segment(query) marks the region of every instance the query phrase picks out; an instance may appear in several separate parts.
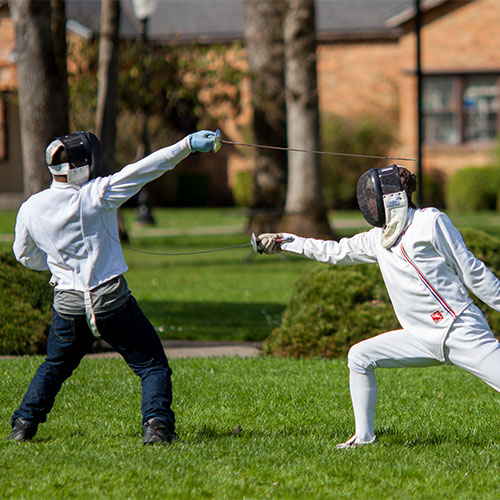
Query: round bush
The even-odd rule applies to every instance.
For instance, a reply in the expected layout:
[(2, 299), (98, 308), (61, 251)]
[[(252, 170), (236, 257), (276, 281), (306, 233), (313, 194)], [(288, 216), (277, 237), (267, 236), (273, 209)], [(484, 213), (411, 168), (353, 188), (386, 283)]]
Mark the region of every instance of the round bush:
[[(272, 331), (264, 344), (264, 350), (267, 354), (286, 357), (311, 357), (340, 358), (345, 357), (349, 349), (353, 344), (386, 331), (401, 328), (396, 318), (377, 265), (337, 266), (327, 266), (320, 264), (313, 264), (310, 272), (306, 273), (296, 284), (292, 297), (283, 315), (281, 326)], [(500, 275), (500, 241), (476, 230), (466, 229), (462, 233), (468, 247), (479, 259), (483, 260), (495, 274)], [(500, 314), (476, 299), (476, 304), (483, 310), (494, 332), (500, 331)]]
[(446, 206), (449, 210), (463, 212), (482, 210), (495, 210), (497, 206), (498, 196), (500, 189), (500, 168), (496, 167), (466, 167), (455, 172), (446, 182), (445, 189)]
[(0, 354), (6, 355), (35, 354), (41, 353), (45, 350), (48, 331), (50, 326), (52, 311), (52, 291), (48, 283), (51, 273), (30, 271), (17, 262), (11, 252), (0, 252)]

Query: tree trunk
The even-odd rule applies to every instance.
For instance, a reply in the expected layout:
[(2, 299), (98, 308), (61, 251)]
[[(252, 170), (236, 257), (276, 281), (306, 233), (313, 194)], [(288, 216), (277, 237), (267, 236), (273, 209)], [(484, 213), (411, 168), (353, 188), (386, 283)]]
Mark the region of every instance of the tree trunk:
[[(115, 171), (115, 161), (117, 126), (118, 104), (118, 66), (119, 44), (120, 12), (120, 2), (116, 0), (102, 0), (101, 9), (101, 22), (99, 48), (98, 77), (98, 88), (96, 118), (96, 133), (102, 144), (103, 160), (102, 171), (96, 172), (97, 176), (109, 175)], [(119, 208), (117, 212), (118, 224), (118, 230), (120, 241), (125, 243), (129, 241), (129, 236), (125, 223)]]
[[(285, 0), (244, 0), (244, 36), (249, 67), (252, 98), (254, 143), (286, 147), (286, 114), (284, 88), (284, 53), (282, 29), (285, 5)], [(248, 229), (257, 233), (277, 230), (277, 224), (283, 212), (286, 190), (287, 163), (286, 152), (266, 149), (255, 149), (251, 210)]]
[[(320, 149), (317, 73), (314, 0), (289, 0), (284, 29), (285, 51), (285, 70), (287, 117), (288, 143), (290, 148), (316, 150)], [(325, 205), (323, 200), (319, 157), (315, 154), (288, 151), (288, 181), (285, 213), (280, 224), (280, 230), (311, 237), (331, 237), (331, 230), (328, 223)]]
[(116, 139), (118, 75), (119, 31), (120, 1), (114, 0), (102, 0), (101, 9), (101, 29), (99, 49), (98, 80), (98, 89), (96, 119), (96, 134), (102, 142), (103, 154), (103, 171), (98, 175), (107, 175), (115, 171), (115, 151)]
[[(54, 138), (68, 133), (68, 117), (67, 82), (64, 78), (65, 66), (59, 58), (59, 65), (56, 59), (55, 48), (51, 25), (51, 0), (10, 0), (9, 7), (15, 29), (17, 68), (19, 87), (20, 122), (23, 164), (24, 194), (28, 196), (47, 187), (50, 182), (50, 174), (45, 163), (45, 150), (49, 142)], [(58, 8), (56, 18), (63, 12)]]

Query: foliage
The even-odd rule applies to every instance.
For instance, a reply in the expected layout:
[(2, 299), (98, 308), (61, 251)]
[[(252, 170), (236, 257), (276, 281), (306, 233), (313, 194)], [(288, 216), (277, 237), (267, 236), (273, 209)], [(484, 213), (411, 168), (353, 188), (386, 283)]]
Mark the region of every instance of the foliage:
[(241, 170), (236, 173), (236, 179), (232, 190), (233, 194), (234, 201), (236, 206), (241, 207), (249, 207), (251, 202), (252, 192), (252, 185), (253, 181), (252, 172), (249, 170)]
[[(192, 499), (338, 499), (369, 498), (375, 500), (398, 499), (497, 499), (500, 488), (499, 455), (498, 396), (475, 377), (454, 367), (380, 370), (378, 376), (380, 388), (375, 429), (381, 444), (366, 449), (336, 450), (335, 444), (351, 436), (354, 427), (349, 393), (347, 369), (344, 362), (319, 360), (211, 358), (207, 359), (171, 359), (174, 387), (174, 409), (177, 419), (177, 431), (183, 441), (169, 446), (144, 447), (141, 443), (140, 382), (121, 359), (86, 359), (62, 388), (48, 419), (32, 442), (21, 444), (0, 440), (0, 486), (3, 498), (32, 500), (47, 499)], [(0, 420), (4, 437), (9, 431), (9, 421), (41, 359), (29, 357), (0, 362)]]
[[(348, 267), (316, 265), (298, 281), (289, 304), (283, 315), (281, 326), (275, 329), (266, 340), (264, 348), (266, 353), (281, 356), (304, 357), (319, 356), (329, 358), (340, 358), (346, 355), (351, 345), (365, 339), (386, 331), (400, 328), (395, 316), (378, 267), (374, 265), (363, 265)], [(496, 275), (500, 277), (500, 241), (476, 230), (468, 229), (462, 232), (467, 245), (474, 254), (485, 263)], [(500, 332), (500, 313), (491, 309), (476, 298), (475, 303), (482, 309), (495, 332)]]
[[(322, 147), (324, 151), (370, 155), (387, 156), (389, 149), (395, 144), (396, 138), (393, 126), (379, 117), (375, 118), (368, 115), (360, 118), (347, 118), (325, 113), (322, 117)], [(321, 163), (325, 198), (328, 208), (357, 208), (356, 193), (356, 186), (359, 176), (369, 168), (387, 165), (388, 160), (370, 160), (369, 167), (366, 158), (346, 156), (321, 155)]]
[[(461, 232), (468, 248), (477, 258), (484, 262), (495, 275), (500, 278), (500, 240), (482, 232), (471, 228), (463, 228)], [(476, 297), (472, 295), (475, 303), (484, 313), (493, 332), (498, 336), (500, 335), (500, 312), (492, 309), (482, 302)]]
[(479, 210), (496, 210), (498, 202), (498, 196), (500, 192), (500, 167), (477, 167), (471, 166), (456, 171), (448, 180), (445, 187), (445, 195), (447, 208), (452, 211), (463, 212)]
[[(128, 158), (117, 157), (117, 164), (125, 164), (134, 160), (141, 131), (142, 123), (139, 118), (146, 109), (150, 139), (153, 150), (165, 144), (165, 136), (169, 137), (167, 143), (198, 128), (213, 127), (219, 120), (237, 116), (240, 111), (239, 83), (243, 75), (238, 58), (233, 55), (240, 53), (240, 45), (236, 43), (230, 46), (205, 46), (194, 43), (186, 45), (159, 45), (148, 44), (146, 54), (141, 42), (123, 42), (120, 49), (118, 91), (120, 122), (117, 140), (117, 156), (120, 156), (122, 145), (128, 151)], [(72, 128), (80, 130), (92, 130), (94, 126), (97, 91), (98, 42), (80, 45), (79, 50), (70, 50), (69, 75), (70, 100)]]
[(337, 267), (315, 265), (297, 282), (290, 302), (282, 317), (282, 324), (266, 339), (264, 349), (266, 353), (281, 356), (304, 357), (319, 356), (329, 358), (338, 358), (345, 357), (351, 345), (362, 340), (373, 336), (384, 331), (399, 328), (383, 282), (376, 266)]
[(28, 270), (16, 261), (11, 251), (0, 252), (0, 354), (33, 354), (42, 352), (45, 347), (51, 316), (52, 291), (48, 284), (51, 275), (46, 272), (41, 273)]
[[(149, 116), (162, 116), (164, 126), (185, 133), (192, 132), (199, 122), (200, 126), (208, 125), (211, 120), (206, 118), (208, 107), (213, 107), (213, 112), (228, 102), (236, 115), (239, 111), (239, 92), (238, 87), (242, 74), (228, 59), (228, 47), (202, 46), (194, 43), (183, 46), (177, 45), (149, 46), (146, 55), (140, 43), (126, 45), (120, 55), (120, 82), (119, 95), (122, 108), (132, 112), (141, 112), (145, 108)], [(203, 92), (208, 93), (209, 103), (203, 97)], [(143, 65), (138, 64), (141, 60)]]
[[(445, 180), (443, 175), (440, 171), (436, 170), (422, 174), (424, 191), (423, 194), (424, 195), (423, 206), (441, 208), (441, 209), (445, 207), (444, 193), (445, 185)], [(418, 206), (419, 189), (417, 185), (417, 191), (412, 196), (412, 201)]]

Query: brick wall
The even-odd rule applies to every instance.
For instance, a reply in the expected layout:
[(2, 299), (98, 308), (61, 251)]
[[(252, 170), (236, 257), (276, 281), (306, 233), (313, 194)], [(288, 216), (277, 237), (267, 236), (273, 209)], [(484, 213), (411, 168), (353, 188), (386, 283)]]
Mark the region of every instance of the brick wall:
[(10, 90), (17, 87), (15, 72), (15, 68), (12, 63), (11, 58), (11, 54), (14, 47), (14, 31), (12, 23), (8, 17), (8, 9), (5, 7), (0, 9), (0, 91)]
[(318, 50), (318, 82), (321, 110), (342, 115), (384, 114), (393, 119), (397, 119), (398, 99), (398, 92), (400, 73), (400, 49), (397, 41), (380, 41), (375, 41), (355, 43), (334, 43), (319, 45)]

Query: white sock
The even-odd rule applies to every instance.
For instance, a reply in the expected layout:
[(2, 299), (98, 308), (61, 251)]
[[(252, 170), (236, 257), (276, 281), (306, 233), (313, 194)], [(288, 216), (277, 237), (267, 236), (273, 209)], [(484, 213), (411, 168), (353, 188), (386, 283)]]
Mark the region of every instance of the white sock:
[(354, 412), (355, 422), (355, 434), (360, 440), (369, 441), (375, 436), (374, 431), (374, 421), (377, 396), (378, 391), (376, 377), (373, 370), (369, 370), (363, 374), (350, 370), (350, 374), (349, 378), (351, 398)]

